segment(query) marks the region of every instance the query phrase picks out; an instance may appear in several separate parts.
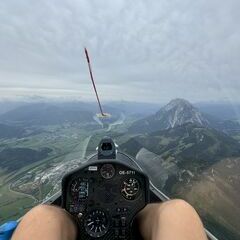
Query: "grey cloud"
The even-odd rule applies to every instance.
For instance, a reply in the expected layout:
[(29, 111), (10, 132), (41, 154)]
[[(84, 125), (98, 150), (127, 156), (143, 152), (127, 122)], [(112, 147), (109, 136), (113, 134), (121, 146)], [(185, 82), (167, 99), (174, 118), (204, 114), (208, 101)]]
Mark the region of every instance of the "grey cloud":
[(204, 0), (194, 1), (190, 0), (132, 1), (80, 1), (76, 0), (68, 1), (52, 0), (32, 1), (2, 0), (0, 4), (0, 89), (1, 96), (6, 87), (9, 95), (17, 95), (22, 91), (23, 95), (35, 94), (44, 95), (44, 89), (49, 90), (48, 94), (76, 97), (79, 93), (81, 98), (91, 98), (91, 88), (83, 47), (87, 45), (92, 61), (93, 68), (100, 94), (106, 100), (115, 99), (162, 102), (174, 97), (183, 97), (193, 101), (219, 100), (232, 98), (236, 101), (240, 101), (238, 94), (240, 87), (239, 83), (240, 69), (240, 32), (239, 28), (240, 18), (239, 14), (240, 4), (238, 0), (221, 1), (217, 0), (208, 1)]

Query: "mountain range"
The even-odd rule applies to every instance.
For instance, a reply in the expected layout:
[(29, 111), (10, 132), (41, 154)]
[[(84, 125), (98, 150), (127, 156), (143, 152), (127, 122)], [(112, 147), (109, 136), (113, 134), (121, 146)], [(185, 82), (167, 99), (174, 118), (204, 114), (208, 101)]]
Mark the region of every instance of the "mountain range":
[(147, 117), (139, 120), (134, 123), (129, 129), (130, 132), (139, 132), (139, 130), (142, 132), (151, 132), (166, 129), (173, 128), (177, 126), (180, 126), (186, 123), (192, 123), (198, 125), (207, 127), (211, 124), (208, 119), (196, 108), (187, 101), (183, 99), (174, 99), (167, 104), (154, 114)]
[(172, 161), (181, 168), (187, 168), (197, 172), (198, 171), (208, 168), (213, 164), (225, 157), (235, 157), (240, 156), (240, 145), (238, 141), (223, 133), (214, 129), (208, 128), (191, 123), (187, 123), (175, 127), (144, 134), (140, 134), (131, 138), (119, 147), (124, 151), (134, 157), (136, 157), (141, 149), (144, 148), (153, 153), (159, 155), (163, 159), (167, 161)]
[(182, 99), (175, 99), (154, 114), (135, 122), (129, 127), (129, 131), (133, 136), (124, 143), (120, 145), (120, 149), (134, 157), (150, 178), (155, 185), (169, 196), (178, 198), (182, 198), (193, 204), (202, 217), (204, 222), (219, 239), (239, 239), (240, 235), (238, 231), (240, 228), (239, 220), (237, 219), (240, 214), (240, 208), (239, 204), (240, 194), (237, 188), (240, 184), (240, 142), (230, 136), (232, 132), (239, 132), (239, 122), (236, 120), (219, 120), (212, 116), (201, 112), (187, 101)]
[(1, 124), (0, 122), (0, 139), (3, 138), (20, 138), (24, 136), (25, 136), (26, 132), (23, 128), (14, 126), (7, 125), (5, 124)]
[(35, 104), (24, 106), (19, 107), (13, 110), (9, 111), (5, 113), (0, 116), (0, 121), (7, 123), (14, 124), (19, 123), (17, 124), (30, 125), (43, 125), (60, 124), (68, 122), (79, 122), (83, 123), (93, 121), (93, 113), (85, 110), (80, 110), (61, 108), (57, 106), (47, 104), (39, 103), (40, 104)]
[[(65, 102), (61, 103), (35, 103), (22, 105), (15, 108), (0, 114), (0, 123), (6, 124), (8, 125), (25, 127), (34, 126), (54, 125), (70, 123), (71, 124), (96, 125), (99, 127), (99, 123), (96, 120), (96, 113), (100, 113), (96, 105), (96, 104), (84, 102)], [(108, 105), (104, 105), (104, 111), (111, 114), (111, 118), (104, 119), (104, 123), (108, 124), (117, 121), (120, 117), (123, 111), (122, 110)], [(103, 121), (101, 118), (100, 121)]]
[[(166, 162), (173, 162), (180, 169), (187, 169), (197, 173), (209, 168), (212, 165), (224, 158), (240, 157), (240, 143), (223, 131), (218, 130), (213, 123), (211, 118), (201, 112), (187, 101), (183, 99), (174, 99), (156, 113), (133, 123), (129, 128), (129, 132), (135, 132), (136, 134), (119, 147), (125, 152), (136, 158), (140, 156), (139, 152), (144, 149), (160, 157)], [(239, 125), (236, 124), (232, 124), (235, 128)], [(229, 129), (231, 125), (228, 123)]]
[(231, 133), (235, 131), (240, 131), (240, 124), (238, 121), (230, 119), (226, 120), (221, 120), (214, 116), (202, 112), (188, 101), (184, 99), (174, 99), (164, 106), (158, 111), (156, 113), (139, 120), (133, 123), (129, 128), (129, 132), (134, 133), (147, 133), (156, 131), (161, 130), (168, 129), (183, 125), (187, 123), (191, 123), (200, 126), (209, 128), (213, 128), (227, 133)]
[(52, 149), (46, 147), (38, 150), (36, 150), (28, 148), (6, 148), (1, 151), (0, 152), (0, 168), (4, 169), (8, 171), (15, 171), (29, 164), (45, 159), (52, 150)]

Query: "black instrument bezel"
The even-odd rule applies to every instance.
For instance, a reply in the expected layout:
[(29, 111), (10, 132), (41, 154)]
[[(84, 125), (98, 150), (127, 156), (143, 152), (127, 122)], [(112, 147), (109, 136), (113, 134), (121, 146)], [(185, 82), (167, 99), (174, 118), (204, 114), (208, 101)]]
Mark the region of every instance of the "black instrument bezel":
[(65, 209), (66, 209), (67, 188), (67, 186), (69, 179), (72, 175), (76, 174), (82, 169), (90, 166), (96, 164), (107, 164), (105, 163), (112, 164), (118, 164), (128, 168), (144, 176), (146, 189), (145, 193), (146, 205), (149, 203), (150, 203), (150, 196), (149, 183), (149, 179), (147, 175), (143, 172), (138, 169), (131, 166), (131, 167), (127, 164), (120, 162), (122, 161), (115, 160), (111, 160), (105, 159), (107, 160), (101, 160), (86, 162), (88, 163), (84, 164), (78, 168), (68, 173), (64, 176), (62, 180), (62, 184), (61, 207)]

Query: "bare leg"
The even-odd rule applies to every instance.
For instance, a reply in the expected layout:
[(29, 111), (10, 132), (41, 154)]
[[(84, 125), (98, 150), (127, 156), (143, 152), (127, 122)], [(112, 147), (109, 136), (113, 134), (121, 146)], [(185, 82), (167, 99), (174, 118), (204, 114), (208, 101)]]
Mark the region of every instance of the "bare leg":
[(60, 208), (52, 206), (46, 205), (39, 205), (28, 212), (23, 218), (12, 236), (12, 240), (71, 240), (75, 240), (77, 236), (77, 228), (74, 222), (71, 217), (67, 212)]
[[(207, 238), (203, 226), (199, 217), (194, 209), (189, 204), (182, 200), (172, 200), (167, 202), (159, 204), (150, 204), (140, 212), (138, 216), (139, 226), (142, 235), (145, 240), (206, 240)], [(24, 217), (14, 233), (12, 240), (51, 240), (75, 240), (77, 235), (77, 227), (69, 214), (62, 209), (53, 206), (43, 205), (39, 205), (27, 213)]]
[(207, 240), (206, 234), (203, 227), (202, 223), (198, 215), (192, 206), (191, 206), (186, 202), (182, 200), (172, 200), (159, 204), (150, 204), (143, 209), (139, 214), (137, 218), (139, 223), (139, 227), (141, 234), (145, 240)]

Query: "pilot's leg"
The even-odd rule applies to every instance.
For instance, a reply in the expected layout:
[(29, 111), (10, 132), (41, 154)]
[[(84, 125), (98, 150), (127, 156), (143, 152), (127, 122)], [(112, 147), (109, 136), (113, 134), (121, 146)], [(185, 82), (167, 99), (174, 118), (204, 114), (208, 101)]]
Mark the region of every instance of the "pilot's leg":
[(191, 205), (186, 202), (182, 200), (171, 200), (166, 202), (158, 204), (150, 204), (141, 211), (138, 216), (139, 227), (141, 234), (145, 240), (207, 240), (206, 234), (202, 223), (197, 213)]
[(72, 218), (67, 212), (60, 208), (52, 206), (46, 205), (39, 205), (28, 212), (23, 218), (12, 236), (12, 240), (75, 240), (77, 235), (77, 228)]

